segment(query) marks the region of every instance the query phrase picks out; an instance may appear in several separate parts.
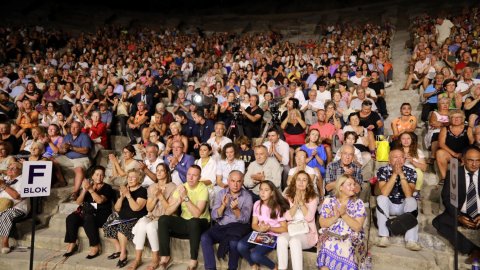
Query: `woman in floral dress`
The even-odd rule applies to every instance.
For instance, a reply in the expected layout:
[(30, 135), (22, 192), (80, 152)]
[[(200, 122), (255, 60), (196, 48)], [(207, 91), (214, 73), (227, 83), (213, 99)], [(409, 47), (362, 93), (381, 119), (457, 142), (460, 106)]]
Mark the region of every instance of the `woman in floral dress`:
[(363, 202), (355, 197), (355, 181), (351, 176), (343, 175), (336, 181), (335, 196), (326, 198), (321, 208), (319, 221), (321, 226), (319, 239), (317, 265), (322, 270), (357, 270), (364, 259), (366, 251), (364, 241), (363, 225), (366, 215), (366, 211)]

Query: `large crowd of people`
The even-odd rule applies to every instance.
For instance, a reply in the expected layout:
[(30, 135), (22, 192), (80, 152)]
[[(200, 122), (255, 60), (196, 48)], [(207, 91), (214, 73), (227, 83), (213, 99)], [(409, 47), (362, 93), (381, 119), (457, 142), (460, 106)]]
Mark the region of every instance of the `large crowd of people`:
[[(421, 121), (425, 122), (426, 135), (424, 139), (425, 146), (430, 152), (430, 158), (426, 159), (425, 155), (420, 149), (416, 150), (416, 144), (422, 143), (401, 135), (401, 143), (405, 152), (410, 156), (410, 166), (416, 170), (418, 178), (423, 179), (423, 173), (426, 163), (436, 163), (438, 167), (439, 184), (443, 185), (442, 200), (445, 211), (435, 218), (432, 223), (440, 235), (444, 237), (462, 253), (470, 255), (467, 260), (468, 264), (480, 256), (480, 247), (463, 234), (459, 233), (460, 241), (454, 242), (454, 220), (457, 219), (460, 227), (474, 231), (480, 229), (480, 216), (478, 216), (480, 187), (478, 181), (480, 134), (479, 118), (480, 110), (479, 96), (480, 90), (479, 55), (479, 11), (477, 7), (470, 9), (463, 9), (459, 14), (452, 16), (441, 15), (433, 17), (424, 14), (413, 19), (411, 30), (411, 39), (408, 45), (412, 51), (408, 77), (402, 90), (408, 90), (411, 86), (422, 89), (423, 103)], [(450, 181), (448, 172), (451, 160), (457, 160), (460, 164), (458, 174), (458, 208), (451, 204)], [(402, 117), (404, 122), (409, 121), (407, 117)], [(455, 207), (459, 214), (455, 214)]]
[[(402, 104), (400, 117), (392, 120), (392, 138), (388, 164), (378, 169), (374, 178), (367, 168), (376, 160), (376, 140), (384, 135), (384, 121), (389, 115), (385, 100), (386, 88), (392, 86), (393, 67), (390, 57), (390, 45), (394, 29), (392, 25), (346, 24), (327, 26), (320, 39), (295, 43), (284, 41), (279, 33), (182, 33), (174, 28), (156, 32), (150, 29), (127, 30), (119, 27), (104, 27), (95, 32), (71, 36), (61, 31), (41, 28), (2, 28), (0, 58), (5, 64), (0, 70), (0, 172), (4, 178), (0, 183), (0, 198), (11, 203), (0, 212), (2, 253), (10, 253), (8, 237), (16, 218), (28, 215), (28, 201), (20, 197), (18, 183), (23, 161), (48, 160), (53, 162), (52, 187), (72, 186), (69, 199), (80, 206), (66, 218), (66, 258), (78, 252), (78, 227), (84, 227), (89, 242), (88, 260), (101, 255), (100, 228), (116, 249), (108, 258), (121, 268), (137, 269), (143, 262), (142, 253), (147, 239), (153, 254), (147, 269), (167, 269), (172, 263), (170, 237), (189, 239), (190, 269), (197, 269), (200, 246), (207, 269), (216, 269), (215, 256), (228, 259), (228, 269), (237, 269), (242, 257), (252, 268), (287, 269), (290, 257), (292, 269), (303, 269), (302, 251), (317, 247), (317, 265), (319, 269), (359, 269), (366, 261), (364, 223), (367, 213), (364, 202), (377, 195), (377, 225), (381, 248), (389, 245), (390, 228), (387, 221), (394, 215), (409, 213), (417, 216), (424, 172), (431, 160), (417, 147), (422, 143), (415, 134), (417, 120), (409, 103)], [(452, 21), (439, 17), (435, 22), (427, 17), (419, 17), (414, 32), (412, 65), (405, 87), (424, 87), (426, 117), (420, 120), (428, 122), (428, 144), (437, 160), (441, 182), (447, 183), (448, 161), (455, 157), (464, 161), (466, 173), (474, 173), (466, 187), (460, 224), (474, 230), (480, 227), (478, 212), (478, 182), (480, 128), (476, 128), (480, 91), (473, 76), (479, 61), (472, 57), (479, 31), (474, 27), (477, 17), (463, 14)], [(417, 224), (404, 231), (406, 249), (420, 251)], [(452, 208), (447, 206), (447, 211), (433, 223), (448, 239), (453, 225), (448, 219)], [(467, 241), (460, 251), (478, 258), (479, 247)], [(112, 135), (124, 137), (128, 143), (120, 149), (113, 149)], [(129, 262), (127, 247), (130, 241), (135, 245), (135, 259)], [(98, 166), (101, 152), (109, 153), (107, 166)], [(273, 261), (266, 255), (276, 249), (278, 260)], [(73, 179), (64, 178), (66, 171), (74, 171)], [(423, 26), (425, 21), (432, 23), (430, 28)], [(470, 124), (464, 127), (465, 116)], [(442, 56), (445, 46), (448, 56)]]

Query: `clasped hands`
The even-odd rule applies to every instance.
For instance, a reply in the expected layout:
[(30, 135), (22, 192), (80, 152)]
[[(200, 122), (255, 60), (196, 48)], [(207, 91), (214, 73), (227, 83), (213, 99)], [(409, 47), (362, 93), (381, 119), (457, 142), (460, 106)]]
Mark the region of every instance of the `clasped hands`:
[(477, 230), (475, 229), (480, 229), (480, 215), (479, 215), (474, 219), (472, 219), (464, 215), (459, 215), (457, 219), (460, 224), (464, 227), (468, 229)]
[(229, 205), (232, 210), (234, 210), (238, 209), (239, 204), (238, 201), (238, 197), (231, 197), (230, 195), (226, 194), (225, 194), (222, 199), (222, 207), (226, 208), (227, 205)]

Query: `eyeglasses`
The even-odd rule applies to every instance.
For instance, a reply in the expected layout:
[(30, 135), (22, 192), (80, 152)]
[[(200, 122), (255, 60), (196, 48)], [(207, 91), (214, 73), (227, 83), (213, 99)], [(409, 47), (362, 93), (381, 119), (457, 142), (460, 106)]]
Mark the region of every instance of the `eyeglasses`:
[(473, 164), (480, 164), (480, 159), (466, 159), (466, 163)]

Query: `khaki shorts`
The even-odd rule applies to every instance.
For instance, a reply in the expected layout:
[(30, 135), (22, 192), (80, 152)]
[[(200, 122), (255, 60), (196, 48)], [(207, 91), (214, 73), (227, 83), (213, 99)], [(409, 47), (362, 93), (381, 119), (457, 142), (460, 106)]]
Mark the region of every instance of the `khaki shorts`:
[(61, 155), (55, 158), (55, 159), (62, 168), (65, 169), (83, 168), (85, 170), (87, 170), (90, 166), (90, 161), (88, 157), (74, 159), (70, 159), (63, 155)]

